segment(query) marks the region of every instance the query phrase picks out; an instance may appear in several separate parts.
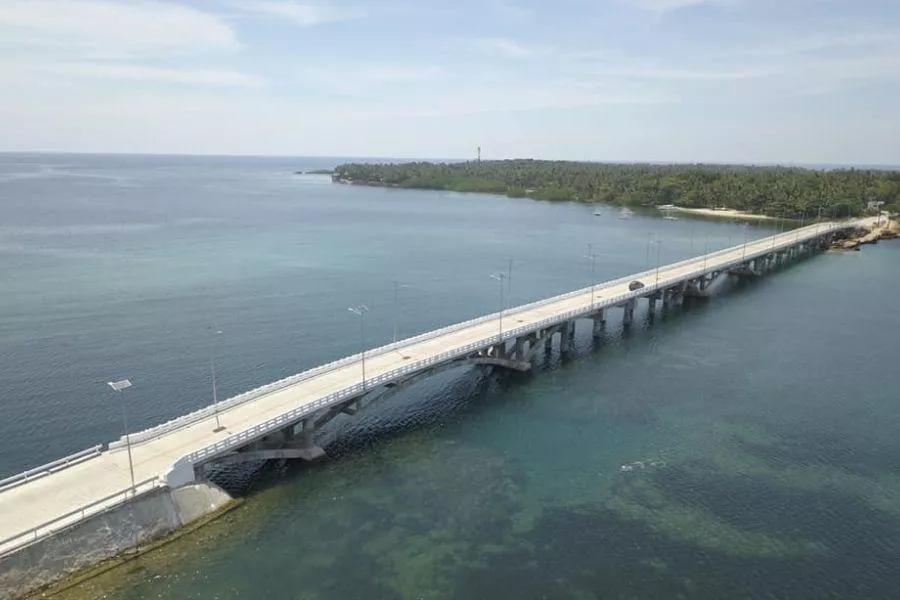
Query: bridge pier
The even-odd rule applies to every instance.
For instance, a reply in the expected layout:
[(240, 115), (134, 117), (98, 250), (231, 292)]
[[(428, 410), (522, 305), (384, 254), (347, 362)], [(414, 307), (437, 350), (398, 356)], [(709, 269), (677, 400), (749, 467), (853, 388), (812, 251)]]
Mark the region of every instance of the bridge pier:
[(623, 326), (628, 327), (632, 325), (634, 318), (634, 313), (636, 301), (632, 299), (626, 302), (623, 306), (624, 310), (623, 321)]
[(517, 360), (524, 360), (525, 352), (526, 352), (525, 348), (527, 340), (527, 336), (518, 336), (515, 341), (514, 358)]
[(575, 321), (567, 321), (562, 325), (560, 343), (560, 355), (564, 357), (570, 355), (574, 349), (574, 343)]
[(647, 297), (648, 301), (648, 308), (649, 314), (651, 318), (655, 316), (657, 304), (661, 298), (662, 293), (664, 292), (658, 291)]
[(601, 338), (605, 329), (606, 322), (605, 317), (605, 312), (602, 308), (593, 315), (592, 322), (592, 335), (594, 339)]

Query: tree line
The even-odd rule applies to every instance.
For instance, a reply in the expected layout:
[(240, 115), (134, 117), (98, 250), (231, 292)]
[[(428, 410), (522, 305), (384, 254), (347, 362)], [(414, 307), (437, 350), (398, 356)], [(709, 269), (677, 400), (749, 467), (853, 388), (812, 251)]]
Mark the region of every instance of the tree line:
[(821, 208), (822, 217), (861, 215), (872, 202), (885, 202), (884, 209), (900, 213), (900, 172), (856, 169), (817, 170), (800, 168), (708, 165), (613, 164), (519, 159), (513, 160), (448, 163), (415, 162), (396, 164), (345, 163), (334, 170), (333, 177), (336, 182), (391, 187), (503, 194), (513, 197), (527, 197), (550, 201), (596, 202), (626, 206), (655, 206), (671, 204), (691, 208), (729, 208), (753, 213), (787, 217), (816, 216)]

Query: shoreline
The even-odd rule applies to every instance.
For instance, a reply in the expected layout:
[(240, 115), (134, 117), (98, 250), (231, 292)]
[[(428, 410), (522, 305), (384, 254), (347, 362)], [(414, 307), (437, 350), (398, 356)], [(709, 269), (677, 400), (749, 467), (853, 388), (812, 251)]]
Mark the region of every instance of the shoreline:
[[(727, 219), (736, 219), (766, 221), (778, 220), (777, 217), (745, 212), (732, 209), (689, 208), (685, 207), (660, 205), (630, 206), (613, 202), (602, 202), (603, 205), (622, 208), (630, 208), (648, 210), (656, 209), (663, 212), (669, 211), (683, 213), (689, 215)], [(480, 194), (511, 198), (526, 198), (534, 201), (545, 202), (565, 202), (592, 206), (595, 203), (576, 199), (568, 200), (549, 200), (535, 197), (530, 195), (518, 196), (512, 196), (507, 193), (491, 191), (465, 191), (420, 187), (410, 187), (397, 184), (389, 184), (376, 182), (333, 179), (333, 183), (343, 185), (423, 191), (444, 192), (451, 192), (463, 194)], [(780, 220), (790, 221), (795, 219), (785, 218)]]
[(675, 206), (669, 209), (670, 210), (699, 216), (720, 218), (727, 219), (737, 219), (766, 221), (776, 220), (776, 217), (744, 212), (733, 209), (687, 208)]

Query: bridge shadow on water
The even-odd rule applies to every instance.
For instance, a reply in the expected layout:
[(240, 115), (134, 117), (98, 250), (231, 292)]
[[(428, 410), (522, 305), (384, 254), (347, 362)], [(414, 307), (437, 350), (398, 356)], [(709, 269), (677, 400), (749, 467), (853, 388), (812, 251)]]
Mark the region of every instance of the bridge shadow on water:
[[(722, 277), (709, 288), (709, 297), (685, 298), (682, 303), (665, 312), (660, 308), (652, 315), (646, 301), (639, 303), (632, 326), (625, 327), (618, 311), (609, 314), (606, 326), (599, 337), (593, 338), (590, 320), (577, 322), (572, 352), (563, 356), (557, 338), (547, 352), (539, 352), (535, 358), (534, 368), (525, 374), (491, 367), (462, 366), (424, 379), (398, 391), (377, 395), (355, 416), (342, 415), (324, 427), (318, 440), (326, 452), (325, 458), (313, 463), (283, 460), (213, 467), (207, 476), (234, 496), (248, 496), (284, 481), (324, 467), (337, 465), (346, 458), (372, 450), (408, 434), (434, 432), (477, 417), (481, 411), (499, 409), (498, 401), (510, 410), (516, 410), (517, 389), (532, 384), (534, 378), (556, 371), (578, 368), (579, 362), (590, 356), (628, 352), (631, 347), (640, 348), (649, 335), (656, 338), (674, 327), (681, 328), (702, 317), (720, 297), (753, 292), (758, 289), (758, 279)], [(637, 407), (635, 415), (646, 413), (646, 408)]]

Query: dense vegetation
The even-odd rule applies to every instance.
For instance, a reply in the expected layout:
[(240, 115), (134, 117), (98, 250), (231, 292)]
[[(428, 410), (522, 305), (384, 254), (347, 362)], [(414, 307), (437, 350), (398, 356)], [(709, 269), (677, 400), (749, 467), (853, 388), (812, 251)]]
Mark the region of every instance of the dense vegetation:
[(610, 164), (533, 160), (508, 160), (455, 163), (347, 164), (335, 168), (334, 179), (339, 182), (394, 187), (505, 194), (552, 201), (598, 202), (631, 206), (650, 206), (672, 204), (693, 208), (725, 207), (755, 213), (789, 217), (816, 215), (821, 207), (823, 216), (842, 216), (863, 214), (869, 202), (883, 201), (887, 210), (900, 211), (900, 172), (849, 169), (825, 171), (796, 168), (693, 165)]

